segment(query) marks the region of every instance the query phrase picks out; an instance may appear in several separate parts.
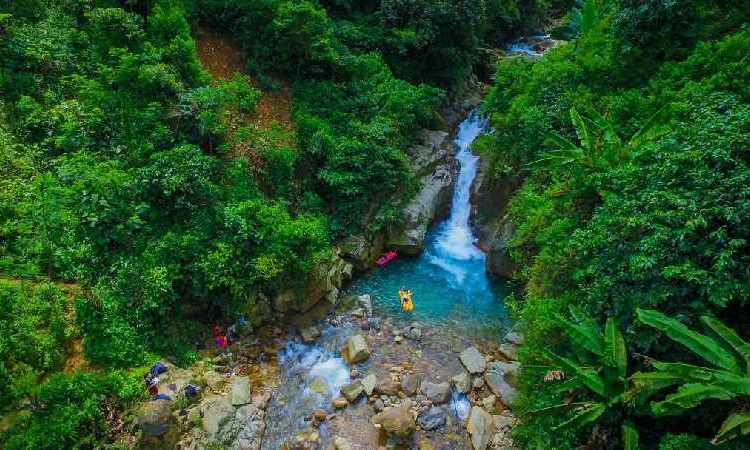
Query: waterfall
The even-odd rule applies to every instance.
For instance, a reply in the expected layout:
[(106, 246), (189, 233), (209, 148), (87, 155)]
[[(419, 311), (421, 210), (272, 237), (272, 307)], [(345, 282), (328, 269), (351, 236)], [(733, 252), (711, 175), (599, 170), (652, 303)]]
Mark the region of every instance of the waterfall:
[(463, 260), (483, 257), (482, 253), (474, 244), (475, 237), (469, 223), (471, 208), (470, 200), (472, 184), (477, 174), (479, 158), (470, 151), (471, 144), (484, 130), (486, 123), (477, 112), (473, 112), (467, 119), (460, 124), (455, 142), (459, 149), (456, 158), (460, 165), (460, 169), (453, 197), (450, 215), (439, 235), (436, 243), (442, 257)]

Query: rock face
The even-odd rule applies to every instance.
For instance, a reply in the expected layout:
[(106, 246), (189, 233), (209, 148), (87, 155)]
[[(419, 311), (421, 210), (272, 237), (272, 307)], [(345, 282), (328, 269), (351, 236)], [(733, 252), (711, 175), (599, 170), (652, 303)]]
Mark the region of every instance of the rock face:
[(471, 436), (471, 440), (474, 450), (484, 450), (486, 449), (493, 434), (494, 428), (494, 423), (492, 415), (491, 415), (481, 407), (473, 406), (471, 410), (467, 423), (467, 430)]
[(444, 216), (450, 205), (457, 167), (454, 158), (455, 148), (448, 138), (448, 133), (441, 131), (424, 131), (421, 144), (413, 147), (408, 150), (415, 174), (420, 177), (420, 189), (413, 199), (404, 208), (397, 226), (388, 231), (387, 247), (394, 248), (401, 253), (408, 255), (418, 255), (423, 249), (428, 227), (436, 220)]
[(295, 312), (302, 313), (308, 311), (319, 302), (324, 299), (334, 305), (338, 302), (339, 289), (345, 281), (352, 277), (353, 266), (340, 257), (340, 252), (335, 248), (330, 257), (321, 263), (306, 277), (298, 282), (298, 285), (279, 292), (273, 297), (272, 304), (274, 310), (281, 313)]
[(404, 438), (408, 437), (415, 431), (416, 427), (415, 421), (410, 412), (408, 403), (400, 406), (387, 408), (373, 417), (372, 422), (377, 425), (380, 425), (382, 429), (387, 435), (399, 438)]
[(448, 382), (438, 383), (431, 383), (423, 380), (420, 387), (422, 394), (435, 404), (444, 404), (450, 399), (450, 386)]
[(342, 258), (351, 263), (353, 268), (359, 272), (369, 269), (383, 252), (385, 244), (385, 236), (381, 233), (368, 234), (361, 235), (354, 235), (345, 239), (339, 244)]
[(521, 184), (521, 179), (516, 176), (507, 176), (499, 178), (493, 178), (489, 175), (490, 169), (488, 162), (483, 160), (480, 164), (477, 177), (472, 187), (471, 199), (472, 207), (471, 220), (477, 232), (479, 245), (487, 254), (486, 263), (486, 270), (490, 273), (505, 278), (511, 278), (517, 270), (517, 266), (510, 256), (508, 244), (515, 230), (513, 225), (507, 213), (507, 206), (512, 197)]
[(368, 359), (370, 355), (370, 351), (367, 343), (363, 336), (358, 334), (349, 338), (346, 342), (341, 352), (343, 359), (349, 364), (354, 364), (362, 362)]
[(480, 374), (484, 372), (486, 368), (486, 360), (482, 354), (474, 347), (469, 347), (461, 353), (459, 357), (461, 362), (468, 371), (472, 374)]
[(244, 376), (238, 376), (233, 378), (231, 396), (232, 406), (241, 406), (249, 403), (252, 401), (251, 394), (251, 386), (249, 378)]

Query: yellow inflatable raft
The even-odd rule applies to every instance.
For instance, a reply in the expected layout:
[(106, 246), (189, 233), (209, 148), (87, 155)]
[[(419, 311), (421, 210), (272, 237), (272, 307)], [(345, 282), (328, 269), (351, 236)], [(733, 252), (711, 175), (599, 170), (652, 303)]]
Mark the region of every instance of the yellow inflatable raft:
[(414, 309), (414, 305), (412, 297), (412, 292), (409, 290), (403, 290), (403, 289), (399, 291), (400, 302), (402, 310), (406, 312), (410, 312)]

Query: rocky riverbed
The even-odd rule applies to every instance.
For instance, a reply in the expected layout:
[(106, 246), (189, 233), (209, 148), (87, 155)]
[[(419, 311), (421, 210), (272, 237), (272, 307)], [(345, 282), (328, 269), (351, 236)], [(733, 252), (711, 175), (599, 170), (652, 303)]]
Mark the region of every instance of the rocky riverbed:
[[(377, 449), (382, 448), (457, 449), (514, 448), (509, 433), (516, 420), (506, 406), (515, 396), (515, 379), (520, 366), (514, 360), (520, 337), (511, 332), (502, 344), (494, 339), (471, 341), (450, 330), (411, 323), (404, 325), (380, 316), (377, 307), (373, 308), (368, 295), (347, 297), (334, 311), (314, 324), (283, 329), (268, 327), (255, 331), (259, 337), (242, 339), (231, 346), (228, 352), (205, 358), (190, 369), (170, 368), (160, 382), (161, 392), (170, 394), (172, 400), (151, 401), (143, 405), (138, 420), (142, 443), (153, 448), (207, 449), (212, 448), (252, 449)], [(191, 382), (203, 387), (196, 399), (184, 399), (182, 387)]]

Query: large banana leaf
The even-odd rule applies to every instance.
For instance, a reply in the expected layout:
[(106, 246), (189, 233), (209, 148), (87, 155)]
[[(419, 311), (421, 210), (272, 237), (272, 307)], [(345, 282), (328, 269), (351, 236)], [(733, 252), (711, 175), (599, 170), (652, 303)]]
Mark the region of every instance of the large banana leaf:
[(639, 450), (639, 436), (637, 431), (632, 423), (628, 421), (623, 423), (622, 430), (623, 446), (623, 450)]
[(533, 410), (528, 412), (529, 415), (545, 416), (552, 415), (556, 415), (568, 411), (572, 408), (575, 408), (590, 405), (590, 402), (574, 402), (570, 403), (566, 403), (558, 404)]
[(730, 400), (735, 396), (730, 392), (720, 387), (713, 385), (691, 383), (682, 385), (675, 393), (669, 395), (662, 401), (652, 403), (652, 411), (657, 415), (674, 415), (682, 413), (684, 410), (692, 408), (704, 401), (709, 399)]
[(675, 363), (655, 362), (653, 365), (659, 373), (667, 374), (671, 376), (679, 378), (684, 382), (693, 383), (712, 384), (739, 395), (750, 395), (750, 377), (723, 370), (714, 369), (681, 363)]
[(639, 308), (637, 311), (638, 319), (642, 322), (665, 333), (669, 337), (677, 342), (681, 343), (695, 353), (716, 366), (735, 372), (739, 370), (736, 358), (729, 351), (725, 349), (714, 340), (701, 334), (691, 330), (680, 321), (670, 318), (659, 312), (654, 310), (644, 310)]
[(558, 314), (558, 319), (564, 327), (566, 334), (571, 340), (574, 346), (583, 348), (598, 356), (603, 356), (604, 352), (604, 340), (596, 326), (586, 321), (575, 323), (567, 320), (562, 316)]
[(679, 375), (666, 372), (657, 371), (655, 372), (637, 372), (630, 377), (633, 389), (626, 393), (626, 397), (631, 398), (641, 394), (649, 395), (667, 387), (682, 383), (686, 380)]
[(655, 113), (647, 119), (646, 123), (631, 137), (628, 143), (628, 147), (632, 149), (637, 147), (643, 143), (650, 140), (654, 140), (668, 132), (667, 122), (669, 114), (672, 112), (672, 107), (670, 104), (666, 104)]
[(592, 137), (590, 133), (587, 125), (581, 116), (575, 108), (570, 108), (570, 116), (575, 129), (577, 135), (581, 143), (581, 147), (585, 150), (590, 153), (593, 147)]
[(626, 376), (627, 368), (627, 360), (628, 356), (625, 341), (613, 318), (608, 318), (605, 325), (604, 342), (604, 358), (608, 366), (615, 368), (618, 377), (623, 378)]
[(701, 320), (738, 353), (743, 359), (745, 363), (745, 372), (750, 374), (750, 343), (744, 340), (733, 330), (718, 320), (709, 316), (702, 316)]
[(580, 408), (572, 418), (554, 427), (553, 430), (557, 430), (569, 427), (579, 428), (596, 421), (606, 410), (606, 406), (602, 403), (592, 403), (587, 406)]
[(732, 439), (740, 435), (750, 434), (750, 414), (744, 413), (731, 414), (725, 421), (724, 421), (712, 442), (713, 444), (717, 445)]

